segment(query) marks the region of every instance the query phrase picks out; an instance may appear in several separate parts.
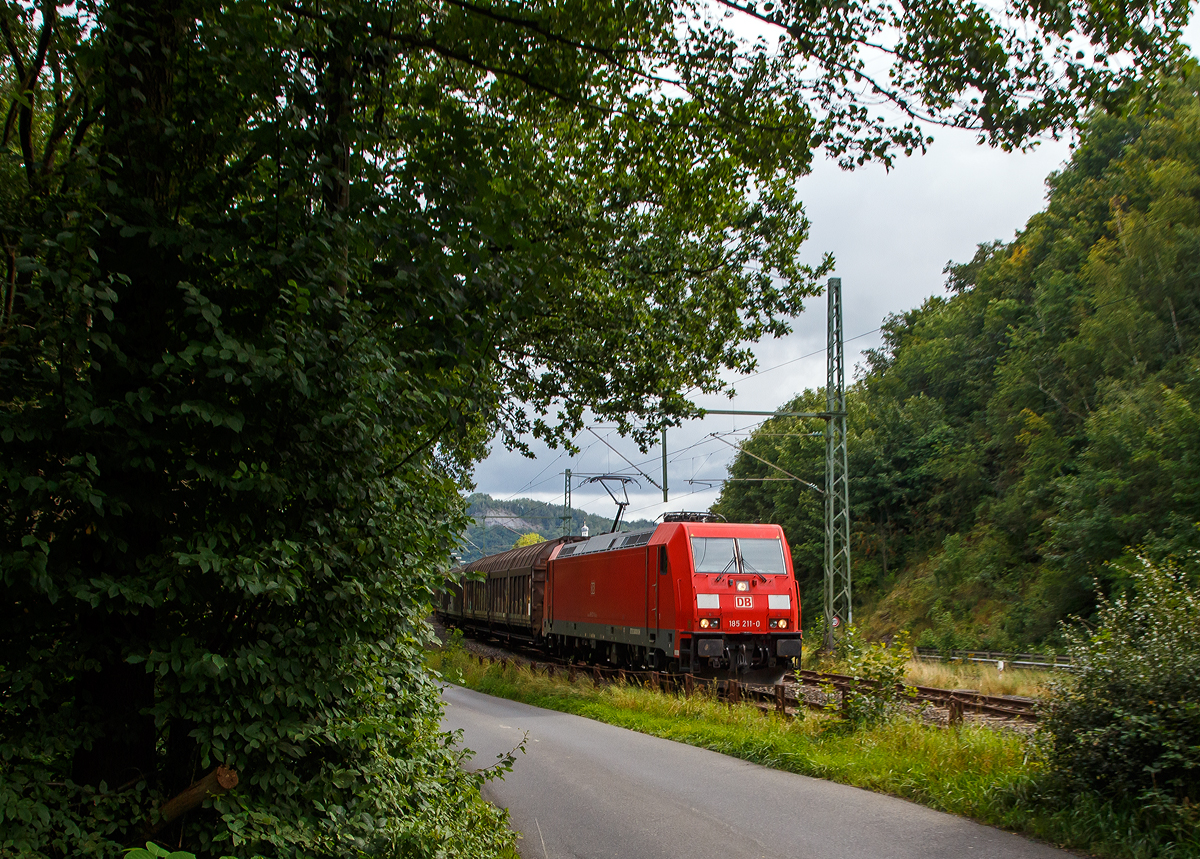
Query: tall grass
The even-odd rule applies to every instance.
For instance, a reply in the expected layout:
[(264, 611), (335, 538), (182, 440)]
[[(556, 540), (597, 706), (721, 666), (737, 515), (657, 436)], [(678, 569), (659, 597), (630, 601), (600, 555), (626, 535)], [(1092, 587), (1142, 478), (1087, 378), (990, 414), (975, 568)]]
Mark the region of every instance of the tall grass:
[[(1063, 672), (1007, 668), (1000, 672), (995, 664), (963, 662), (936, 662), (915, 659), (908, 660), (905, 670), (905, 681), (912, 685), (950, 689), (971, 689), (986, 695), (1008, 695), (1035, 698), (1049, 698), (1055, 684), (1070, 681), (1070, 675)], [(812, 670), (839, 673), (844, 666), (827, 656), (822, 650), (805, 648), (802, 667)]]
[(1007, 669), (1002, 672), (993, 664), (977, 663), (934, 662), (914, 659), (909, 661), (906, 670), (906, 680), (913, 685), (950, 689), (971, 689), (986, 695), (1008, 695), (1037, 698), (1048, 697), (1052, 691), (1052, 684), (1069, 679), (1061, 673), (1028, 669)]
[(1200, 844), (1176, 833), (1157, 830), (1134, 810), (1117, 808), (1098, 797), (1073, 798), (1070, 804), (1057, 800), (1047, 788), (1037, 741), (1009, 732), (967, 725), (951, 730), (929, 727), (910, 719), (898, 719), (852, 732), (836, 718), (810, 710), (791, 720), (748, 704), (733, 706), (702, 693), (687, 698), (628, 685), (596, 685), (582, 674), (574, 683), (523, 667), (481, 662), (457, 647), (429, 654), (428, 665), (448, 680), (482, 692), (593, 719), (701, 747), (785, 771), (832, 780), (909, 799), (931, 807), (1114, 859), (1200, 859)]

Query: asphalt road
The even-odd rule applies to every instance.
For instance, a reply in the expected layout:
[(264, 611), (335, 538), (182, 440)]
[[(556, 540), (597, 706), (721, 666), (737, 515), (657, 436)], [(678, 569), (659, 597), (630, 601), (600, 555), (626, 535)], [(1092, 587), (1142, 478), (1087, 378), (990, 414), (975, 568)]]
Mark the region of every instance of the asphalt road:
[(526, 753), (518, 756), (513, 773), (484, 787), (485, 798), (509, 809), (514, 827), (524, 836), (519, 848), (522, 859), (717, 859), (775, 859), (962, 859), (1065, 859), (1073, 854), (901, 800), (830, 782), (777, 771), (715, 753), (573, 716), (540, 709), (449, 685), (442, 694), (447, 704), (444, 728), (464, 730), (463, 744), (477, 753), (471, 765), (485, 768), (527, 736)]

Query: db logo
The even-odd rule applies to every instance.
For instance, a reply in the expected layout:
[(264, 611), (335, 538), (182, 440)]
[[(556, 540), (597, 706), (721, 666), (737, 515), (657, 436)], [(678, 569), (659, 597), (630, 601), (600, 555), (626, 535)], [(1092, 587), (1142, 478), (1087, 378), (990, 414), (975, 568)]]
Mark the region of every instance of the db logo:
[(735, 604), (736, 608), (744, 608), (748, 609), (753, 607), (752, 597), (748, 596), (737, 596), (735, 599)]

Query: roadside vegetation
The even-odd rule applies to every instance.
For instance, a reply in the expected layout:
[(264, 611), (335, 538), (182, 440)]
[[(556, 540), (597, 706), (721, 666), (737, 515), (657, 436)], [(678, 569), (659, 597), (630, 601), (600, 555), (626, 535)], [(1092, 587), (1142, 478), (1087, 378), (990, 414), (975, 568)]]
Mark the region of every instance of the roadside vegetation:
[(483, 663), (459, 646), (429, 654), (428, 664), (448, 681), (485, 693), (591, 719), (707, 749), (777, 769), (839, 782), (904, 798), (929, 807), (1112, 859), (1146, 859), (1150, 857), (1200, 857), (1200, 842), (1181, 843), (1171, 829), (1146, 828), (1135, 810), (1089, 795), (1074, 804), (1050, 805), (1041, 787), (1047, 772), (1043, 747), (1038, 738), (970, 724), (951, 730), (927, 726), (911, 718), (894, 718), (852, 731), (834, 715), (811, 710), (789, 720), (749, 704), (731, 705), (700, 692), (689, 697), (622, 684), (598, 685), (581, 674), (573, 684), (561, 675), (550, 677), (518, 664)]
[(1112, 859), (1145, 859), (1149, 857), (1200, 857), (1200, 844), (1179, 844), (1171, 832), (1144, 831), (1135, 811), (1089, 796), (1076, 805), (1049, 806), (1039, 786), (1047, 770), (1040, 741), (1012, 732), (968, 724), (952, 730), (926, 726), (910, 718), (896, 718), (852, 731), (835, 716), (812, 710), (790, 720), (748, 704), (730, 705), (700, 692), (688, 698), (626, 684), (598, 685), (581, 674), (573, 684), (561, 676), (548, 677), (519, 664), (483, 663), (460, 647), (451, 647), (429, 655), (429, 665), (450, 681), (481, 692), (585, 717), (648, 734), (704, 748), (780, 770), (835, 781), (907, 799), (929, 807)]
[[(730, 705), (703, 691), (689, 697), (622, 684), (598, 685), (581, 674), (574, 683), (515, 664), (481, 663), (454, 635), (444, 649), (427, 653), (428, 665), (446, 680), (489, 694), (591, 718), (645, 733), (705, 748), (778, 769), (891, 794), (940, 810), (1111, 859), (1200, 858), (1200, 709), (1195, 690), (1200, 687), (1200, 595), (1177, 567), (1144, 562), (1128, 571), (1131, 591), (1117, 600), (1102, 599), (1097, 626), (1066, 631), (1077, 671), (1053, 684), (1046, 714), (1035, 735), (969, 724), (951, 729), (931, 726), (903, 711), (897, 698), (875, 698), (866, 684), (851, 690), (849, 704), (836, 713), (802, 709), (793, 719), (748, 704)], [(826, 669), (895, 684), (909, 666), (906, 642), (870, 643), (851, 631)]]

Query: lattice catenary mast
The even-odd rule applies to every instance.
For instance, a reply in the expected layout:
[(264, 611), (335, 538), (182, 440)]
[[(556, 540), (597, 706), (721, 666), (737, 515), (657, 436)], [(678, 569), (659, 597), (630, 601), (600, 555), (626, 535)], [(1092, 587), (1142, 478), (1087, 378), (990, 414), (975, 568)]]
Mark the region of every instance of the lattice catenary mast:
[(846, 428), (846, 407), (842, 329), (841, 278), (830, 278), (827, 287), (828, 306), (827, 357), (827, 394), (825, 490), (825, 557), (824, 561), (826, 648), (832, 650), (836, 632), (852, 623), (849, 528), (848, 467)]
[(565, 476), (564, 499), (564, 505), (563, 516), (561, 517), (563, 532), (563, 536), (571, 536), (573, 529), (572, 513), (571, 504), (572, 473), (571, 469), (566, 469)]

